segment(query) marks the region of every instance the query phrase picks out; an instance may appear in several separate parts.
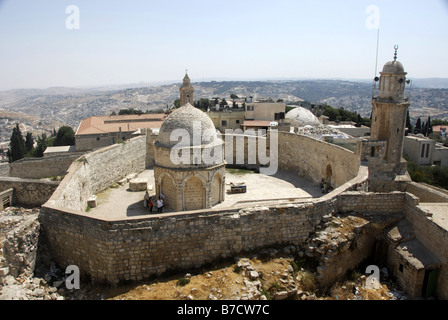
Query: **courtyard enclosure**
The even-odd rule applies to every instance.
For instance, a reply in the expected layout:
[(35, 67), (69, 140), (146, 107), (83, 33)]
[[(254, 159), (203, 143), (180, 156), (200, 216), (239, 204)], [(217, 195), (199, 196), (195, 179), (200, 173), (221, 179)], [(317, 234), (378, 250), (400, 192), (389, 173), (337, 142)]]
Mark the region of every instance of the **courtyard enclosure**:
[[(309, 177), (318, 182), (323, 178), (330, 179), (336, 190), (319, 199), (297, 200), (287, 204), (255, 205), (251, 208), (234, 207), (230, 208), (197, 210), (206, 202), (204, 193), (183, 202), (188, 211), (151, 216), (115, 220), (99, 219), (85, 211), (88, 198), (106, 188), (127, 175), (144, 170), (147, 162), (147, 148), (153, 148), (153, 140), (143, 136), (89, 153), (74, 162), (53, 196), (42, 208), (40, 218), (53, 254), (60, 265), (77, 264), (84, 275), (89, 275), (92, 279), (114, 283), (124, 280), (137, 280), (172, 269), (195, 267), (222, 257), (230, 257), (243, 251), (276, 244), (299, 244), (306, 239), (325, 214), (337, 211), (337, 195), (346, 190), (364, 188), (368, 173), (366, 168), (353, 161), (355, 154), (340, 147), (294, 134), (285, 134), (285, 138), (280, 137), (278, 149), (287, 152), (290, 162), (280, 157), (279, 168), (289, 170), (293, 174)], [(184, 193), (201, 192), (195, 185), (203, 186), (200, 176), (193, 176), (185, 180)], [(168, 175), (160, 175), (160, 181), (167, 193), (176, 192), (172, 181)], [(211, 185), (223, 186), (223, 177), (219, 172), (210, 177)], [(212, 204), (219, 202), (223, 189), (206, 199)], [(306, 156), (303, 151), (309, 147), (316, 153), (312, 156)], [(248, 160), (247, 139), (245, 139), (244, 158)], [(343, 160), (336, 164), (338, 154)], [(270, 140), (260, 136), (264, 143)]]

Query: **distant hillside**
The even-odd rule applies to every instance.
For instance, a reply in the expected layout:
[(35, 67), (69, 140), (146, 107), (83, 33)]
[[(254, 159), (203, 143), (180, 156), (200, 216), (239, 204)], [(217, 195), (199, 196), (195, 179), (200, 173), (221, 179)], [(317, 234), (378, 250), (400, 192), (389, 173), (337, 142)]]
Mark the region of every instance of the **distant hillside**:
[[(12, 90), (0, 92), (0, 108), (29, 115), (42, 120), (40, 125), (45, 124), (45, 129), (51, 130), (63, 123), (71, 126), (76, 129), (82, 119), (97, 115), (108, 115), (121, 109), (133, 108), (144, 111), (148, 110), (161, 109), (173, 103), (179, 96), (179, 89), (180, 83), (109, 90), (105, 88), (61, 88)], [(199, 82), (193, 83), (195, 90), (195, 99), (216, 97), (230, 99), (230, 94), (235, 94), (240, 97), (269, 98), (276, 100), (281, 99), (287, 103), (304, 100), (316, 103), (325, 103), (337, 108), (342, 108), (356, 112), (363, 116), (370, 116), (371, 109), (372, 83), (365, 81), (331, 80), (307, 80), (279, 81), (221, 81)], [(448, 89), (443, 88), (425, 88), (421, 86), (429, 86), (432, 80), (441, 85), (444, 79), (418, 79), (413, 81), (410, 112), (413, 121), (418, 117), (448, 118)], [(6, 128), (0, 127), (0, 131), (7, 135)]]

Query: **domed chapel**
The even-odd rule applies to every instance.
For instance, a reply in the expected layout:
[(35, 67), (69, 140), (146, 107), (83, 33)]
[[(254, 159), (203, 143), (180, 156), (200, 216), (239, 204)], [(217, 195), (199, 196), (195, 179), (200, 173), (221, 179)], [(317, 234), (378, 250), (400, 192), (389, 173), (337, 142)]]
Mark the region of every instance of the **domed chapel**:
[(225, 191), (225, 176), (224, 143), (218, 135), (216, 128), (208, 115), (192, 105), (194, 91), (187, 73), (180, 88), (180, 96), (181, 106), (168, 116), (159, 130), (159, 139), (154, 143), (155, 151), (154, 173), (155, 179), (156, 197), (162, 196), (166, 208), (173, 211), (195, 210), (209, 208), (224, 201)]

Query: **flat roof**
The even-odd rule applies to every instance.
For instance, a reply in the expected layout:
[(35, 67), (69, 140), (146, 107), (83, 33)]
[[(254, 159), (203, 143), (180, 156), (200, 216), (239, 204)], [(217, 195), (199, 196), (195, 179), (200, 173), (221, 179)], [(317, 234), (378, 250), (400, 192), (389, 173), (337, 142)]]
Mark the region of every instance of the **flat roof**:
[(133, 132), (143, 128), (154, 129), (159, 129), (168, 115), (161, 113), (157, 114), (126, 115), (110, 116), (95, 116), (82, 120), (76, 132), (76, 135), (89, 135), (93, 134), (116, 133), (121, 131), (126, 132), (130, 131)]
[(274, 121), (270, 121), (254, 120), (246, 120), (243, 122), (243, 126), (260, 127), (269, 127), (271, 126), (271, 122), (273, 122)]
[(44, 150), (44, 154), (54, 153), (67, 152), (72, 152), (76, 151), (76, 150), (75, 146), (71, 145), (67, 146), (59, 146), (47, 147), (45, 151)]

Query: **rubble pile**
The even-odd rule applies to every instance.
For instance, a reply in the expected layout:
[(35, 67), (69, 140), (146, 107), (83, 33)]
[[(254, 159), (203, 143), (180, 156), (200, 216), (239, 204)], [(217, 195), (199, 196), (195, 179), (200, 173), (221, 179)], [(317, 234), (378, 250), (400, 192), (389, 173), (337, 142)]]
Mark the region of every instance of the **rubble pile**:
[(40, 229), (38, 218), (39, 209), (27, 209), (19, 207), (9, 207), (0, 212), (0, 300), (59, 300), (63, 299), (64, 289), (59, 290), (56, 286), (51, 286), (54, 280), (60, 280), (54, 285), (61, 285), (61, 279), (54, 277), (54, 273), (48, 272), (43, 278), (35, 277), (35, 271), (37, 256), (37, 247)]
[(298, 134), (309, 135), (314, 135), (321, 136), (325, 135), (334, 136), (341, 138), (350, 138), (346, 134), (334, 128), (325, 125), (313, 126), (308, 125), (306, 126), (297, 128), (297, 132)]

